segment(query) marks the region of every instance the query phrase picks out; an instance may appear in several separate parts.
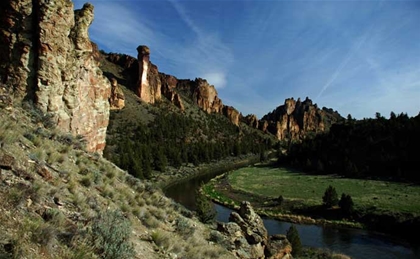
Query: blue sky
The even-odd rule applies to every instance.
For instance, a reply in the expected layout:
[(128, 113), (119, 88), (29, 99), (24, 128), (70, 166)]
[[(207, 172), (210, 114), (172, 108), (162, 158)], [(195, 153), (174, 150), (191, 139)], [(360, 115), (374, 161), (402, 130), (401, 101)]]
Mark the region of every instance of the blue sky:
[[(151, 61), (159, 67), (159, 71), (181, 78), (205, 78), (216, 87), (224, 104), (232, 105), (244, 114), (253, 113), (260, 117), (283, 103), (285, 98), (309, 97), (320, 107), (326, 106), (340, 112), (343, 117), (349, 114), (358, 119), (373, 117), (377, 111), (387, 118), (392, 110), (396, 113), (407, 112), (410, 117), (420, 113), (420, 1), (331, 1), (203, 0), (89, 0), (95, 7), (95, 19), (90, 29), (91, 39), (107, 52), (117, 52), (137, 56), (137, 45), (148, 45), (151, 50)], [(75, 8), (82, 8), (84, 1), (74, 0)]]

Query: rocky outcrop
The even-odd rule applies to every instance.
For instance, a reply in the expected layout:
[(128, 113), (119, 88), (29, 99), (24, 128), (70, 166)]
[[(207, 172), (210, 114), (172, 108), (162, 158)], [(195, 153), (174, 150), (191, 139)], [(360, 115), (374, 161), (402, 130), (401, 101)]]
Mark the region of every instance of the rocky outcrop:
[(52, 120), (61, 130), (84, 136), (87, 142), (87, 150), (101, 153), (105, 145), (105, 136), (109, 118), (109, 109), (110, 83), (103, 75), (94, 56), (92, 44), (88, 36), (88, 29), (93, 19), (93, 5), (85, 4), (81, 10), (73, 11), (73, 3), (69, 0), (59, 0), (52, 3), (46, 0), (26, 0), (22, 1), (14, 0), (2, 1), (1, 10), (0, 61), (1, 65), (0, 72), (2, 81), (13, 93), (18, 101), (24, 98), (32, 99), (42, 112), (50, 114)]
[(4, 83), (9, 88), (9, 92), (14, 95), (16, 101), (20, 101), (27, 96), (33, 97), (36, 79), (35, 62), (34, 56), (36, 55), (36, 50), (34, 45), (37, 45), (37, 41), (34, 40), (34, 31), (37, 30), (37, 26), (34, 22), (35, 12), (33, 0), (3, 0), (0, 4), (0, 82)]
[(147, 46), (141, 45), (137, 49), (138, 53), (139, 75), (136, 89), (136, 93), (144, 102), (153, 104), (161, 99), (161, 82), (157, 66), (150, 62), (150, 50)]
[(283, 235), (281, 239), (277, 236), (269, 237), (266, 229), (260, 216), (254, 211), (249, 202), (242, 202), (242, 203), (238, 212), (232, 212), (229, 219), (230, 223), (218, 223), (218, 231), (225, 235), (229, 244), (228, 249), (234, 253), (236, 257), (243, 259), (261, 259), (268, 258), (272, 259), (277, 258), (291, 258), (291, 245)]
[(244, 117), (241, 117), (241, 119), (244, 123), (253, 128), (254, 128), (258, 129), (259, 127), (259, 122), (257, 116), (254, 114), (250, 114)]
[(111, 95), (109, 101), (111, 110), (118, 110), (124, 108), (125, 104), (125, 97), (123, 92), (119, 86), (117, 80), (114, 78), (112, 78), (111, 81)]
[(287, 259), (292, 258), (291, 254), (292, 252), (292, 248), (291, 244), (287, 239), (285, 235), (277, 234), (278, 235), (274, 235), (270, 236), (268, 240), (268, 244), (265, 252), (266, 256), (266, 258), (273, 259)]
[[(222, 114), (229, 118), (232, 123), (238, 126), (242, 116), (236, 109), (230, 106), (224, 106), (214, 86), (209, 84), (206, 79), (198, 78), (194, 80), (184, 79), (178, 79), (174, 76), (159, 72), (157, 66), (150, 62), (150, 49), (146, 46), (141, 45), (137, 48), (138, 54), (138, 59), (125, 55), (112, 53), (107, 55), (108, 60), (120, 66), (124, 69), (123, 73), (128, 82), (128, 84), (141, 99), (146, 102), (152, 104), (161, 99), (161, 96), (163, 96), (184, 112), (185, 108), (181, 95), (191, 99), (193, 103), (208, 114), (215, 113)], [(258, 121), (255, 116), (248, 118), (250, 123), (256, 128), (258, 127)]]
[(223, 106), (223, 113), (234, 125), (239, 126), (239, 121), (240, 115), (239, 111), (237, 111), (234, 107), (230, 106)]
[(209, 84), (205, 79), (200, 78), (196, 78), (194, 82), (196, 86), (193, 93), (193, 99), (196, 104), (203, 110), (208, 114), (213, 113), (221, 113), (223, 106), (221, 99), (218, 98), (218, 94), (214, 86)]
[(177, 78), (171, 75), (168, 75), (161, 73), (160, 74), (162, 85), (162, 94), (177, 107), (182, 111), (186, 110), (185, 109), (181, 96), (175, 90), (178, 82)]
[[(107, 59), (111, 62), (120, 66), (125, 69), (128, 69), (134, 66), (134, 64), (137, 64), (137, 59), (128, 55), (124, 54), (121, 54), (111, 53), (107, 55)], [(136, 70), (138, 69), (137, 67)]]
[(267, 131), (275, 135), (280, 140), (301, 140), (310, 134), (314, 134), (326, 131), (332, 124), (344, 119), (336, 112), (330, 112), (326, 109), (319, 109), (308, 97), (302, 103), (299, 98), (296, 102), (293, 98), (285, 99), (284, 105), (278, 107), (272, 112), (264, 116), (260, 122), (260, 125), (264, 123), (265, 124), (259, 127), (264, 131)]
[(259, 129), (264, 132), (267, 133), (268, 131), (268, 125), (269, 125), (268, 121), (264, 120), (260, 120), (258, 123), (258, 129)]

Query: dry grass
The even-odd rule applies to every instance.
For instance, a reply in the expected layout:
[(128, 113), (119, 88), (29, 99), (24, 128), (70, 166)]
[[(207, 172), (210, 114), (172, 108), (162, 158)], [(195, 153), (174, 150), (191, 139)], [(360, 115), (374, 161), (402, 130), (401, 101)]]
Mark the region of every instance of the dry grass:
[[(138, 255), (134, 258), (163, 258), (163, 254), (181, 258), (223, 258), (213, 257), (216, 252), (220, 254), (227, 253), (219, 247), (208, 245), (206, 227), (200, 223), (182, 216), (178, 206), (163, 196), (162, 192), (151, 184), (134, 178), (102, 158), (73, 147), (79, 146), (77, 138), (73, 137), (32, 124), (28, 113), (18, 108), (13, 111), (15, 119), (11, 119), (9, 112), (0, 112), (0, 121), (5, 122), (0, 125), (0, 140), (3, 144), (0, 154), (7, 153), (15, 158), (14, 165), (32, 177), (28, 181), (9, 170), (2, 170), (2, 176), (9, 182), (0, 181), (0, 241), (6, 240), (14, 248), (5, 255), (17, 258), (98, 258), (99, 256), (92, 243), (90, 232), (92, 220), (96, 218), (99, 212), (108, 209), (123, 211), (125, 217), (131, 221), (132, 228), (130, 241), (134, 244)], [(51, 176), (51, 180), (44, 178), (35, 171), (39, 165), (45, 166)], [(159, 244), (159, 251), (155, 251), (154, 243)], [(150, 234), (156, 232), (161, 234), (153, 238)], [(149, 242), (151, 237), (156, 242)], [(136, 235), (149, 237), (140, 238)], [(4, 252), (0, 251), (0, 258)]]

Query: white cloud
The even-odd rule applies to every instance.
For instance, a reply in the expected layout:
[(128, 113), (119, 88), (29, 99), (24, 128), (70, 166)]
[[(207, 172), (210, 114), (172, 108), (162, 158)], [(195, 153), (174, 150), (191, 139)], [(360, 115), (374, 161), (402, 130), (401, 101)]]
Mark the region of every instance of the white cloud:
[(218, 89), (223, 88), (225, 87), (227, 82), (225, 73), (219, 72), (209, 72), (211, 73), (207, 73), (202, 76), (204, 78), (209, 82), (209, 84), (213, 85)]

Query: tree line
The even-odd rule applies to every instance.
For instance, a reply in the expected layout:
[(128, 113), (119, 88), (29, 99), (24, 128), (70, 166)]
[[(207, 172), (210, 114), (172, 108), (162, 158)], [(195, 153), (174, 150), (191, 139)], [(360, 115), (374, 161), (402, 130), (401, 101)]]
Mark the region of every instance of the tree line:
[(411, 118), (403, 113), (397, 115), (392, 112), (388, 120), (378, 113), (375, 118), (356, 121), (349, 115), (345, 123), (333, 125), (328, 133), (318, 135), (313, 138), (305, 140), (301, 143), (294, 143), (289, 146), (288, 155), (280, 155), (279, 161), (308, 171), (327, 174), (337, 174), (355, 178), (374, 177), (386, 177), (395, 180), (401, 180), (420, 181), (420, 175), (417, 170), (418, 150), (420, 143), (420, 114)]

